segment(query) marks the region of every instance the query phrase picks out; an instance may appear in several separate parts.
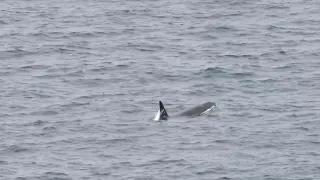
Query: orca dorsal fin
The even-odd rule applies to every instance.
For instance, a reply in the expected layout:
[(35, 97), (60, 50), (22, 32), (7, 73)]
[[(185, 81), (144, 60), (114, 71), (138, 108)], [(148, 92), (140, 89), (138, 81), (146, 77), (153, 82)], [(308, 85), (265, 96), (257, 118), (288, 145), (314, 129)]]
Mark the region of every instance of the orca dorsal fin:
[(165, 109), (163, 104), (160, 100), (159, 102), (160, 110), (160, 120), (167, 120), (169, 116), (167, 113), (166, 109)]

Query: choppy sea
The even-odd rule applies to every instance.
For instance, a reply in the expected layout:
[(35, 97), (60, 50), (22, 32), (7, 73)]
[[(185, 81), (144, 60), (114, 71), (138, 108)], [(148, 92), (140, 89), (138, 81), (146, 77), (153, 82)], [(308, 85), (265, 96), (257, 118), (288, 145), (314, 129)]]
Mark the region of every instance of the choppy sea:
[[(1, 0), (0, 5), (0, 180), (29, 180), (161, 180), (165, 179), (204, 180), (320, 180), (320, 2), (316, 0), (160, 0), (65, 0), (61, 1), (47, 0)], [(215, 102), (218, 106), (209, 114), (204, 116), (159, 122), (152, 120), (157, 110), (159, 99), (165, 104), (169, 114), (209, 101)]]

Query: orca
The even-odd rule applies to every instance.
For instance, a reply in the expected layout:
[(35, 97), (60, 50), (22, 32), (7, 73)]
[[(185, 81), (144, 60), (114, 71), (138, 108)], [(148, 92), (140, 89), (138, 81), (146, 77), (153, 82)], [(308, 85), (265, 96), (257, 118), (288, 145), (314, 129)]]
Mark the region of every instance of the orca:
[[(182, 112), (176, 115), (170, 116), (171, 117), (184, 117), (182, 116), (189, 117), (193, 117), (200, 116), (206, 113), (207, 112), (211, 111), (217, 105), (213, 102), (207, 102), (200, 105), (196, 106), (192, 108)], [(160, 100), (159, 103), (159, 109), (155, 116), (154, 120), (158, 121), (163, 120), (168, 120), (169, 118), (169, 116), (162, 102)]]

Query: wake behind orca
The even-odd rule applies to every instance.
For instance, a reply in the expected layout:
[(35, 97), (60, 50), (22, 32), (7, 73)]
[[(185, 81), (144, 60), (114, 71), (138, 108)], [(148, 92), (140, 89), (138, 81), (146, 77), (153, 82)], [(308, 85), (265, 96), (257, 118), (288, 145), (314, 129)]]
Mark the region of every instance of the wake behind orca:
[[(182, 117), (184, 116), (189, 117), (193, 117), (202, 115), (207, 112), (211, 111), (216, 105), (214, 102), (207, 102), (203, 104), (202, 104), (187, 110), (176, 115), (170, 116), (171, 117)], [(164, 107), (163, 103), (160, 100), (159, 102), (159, 108), (160, 108), (157, 113), (154, 119), (155, 120), (157, 121), (162, 120), (168, 120), (169, 116), (165, 108)]]

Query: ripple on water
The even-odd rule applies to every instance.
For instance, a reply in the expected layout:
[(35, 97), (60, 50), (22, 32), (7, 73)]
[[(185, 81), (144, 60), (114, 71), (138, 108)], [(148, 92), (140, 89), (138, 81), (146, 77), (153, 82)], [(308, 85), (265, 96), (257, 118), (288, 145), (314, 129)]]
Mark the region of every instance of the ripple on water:
[(0, 58), (4, 59), (9, 58), (18, 58), (28, 55), (32, 55), (36, 53), (30, 51), (22, 50), (18, 48), (15, 48), (17, 49), (4, 51), (2, 53), (0, 50), (1, 54), (0, 52)]
[(19, 145), (12, 145), (10, 146), (5, 147), (2, 151), (4, 152), (11, 153), (13, 153), (11, 152), (18, 153), (27, 152), (31, 150), (29, 149)]
[(46, 126), (48, 127), (44, 127), (43, 130), (47, 132), (51, 132), (56, 130), (56, 127), (50, 126)]
[[(96, 172), (91, 174), (94, 176), (103, 177), (108, 177), (112, 174), (109, 172)], [(107, 171), (106, 169), (105, 171)]]
[(27, 70), (34, 70), (43, 69), (47, 69), (51, 67), (52, 66), (40, 65), (28, 65), (24, 66), (21, 66), (20, 69)]
[(48, 123), (47, 121), (39, 120), (36, 121), (29, 124), (27, 125), (36, 126), (42, 126)]
[(143, 163), (135, 165), (135, 167), (142, 167), (157, 166), (161, 165), (176, 164), (182, 165), (184, 164), (188, 164), (186, 163), (188, 162), (183, 159), (156, 159), (158, 160), (153, 160), (147, 161)]
[(207, 78), (212, 78), (216, 77), (223, 78), (245, 78), (254, 76), (256, 74), (253, 72), (231, 72), (235, 70), (228, 70), (224, 68), (218, 67), (213, 67), (215, 68), (210, 67), (199, 71), (195, 73), (195, 75), (200, 76)]
[(45, 172), (41, 177), (41, 178), (48, 179), (52, 179), (67, 180), (72, 180), (72, 179), (68, 174), (60, 172), (56, 172), (50, 171), (49, 172)]
[(194, 74), (196, 75), (208, 78), (213, 77), (216, 75), (226, 75), (227, 73), (228, 72), (224, 69), (219, 67), (210, 68), (212, 67), (208, 68), (207, 68), (199, 71)]
[(9, 163), (6, 161), (0, 160), (0, 164), (5, 165)]

